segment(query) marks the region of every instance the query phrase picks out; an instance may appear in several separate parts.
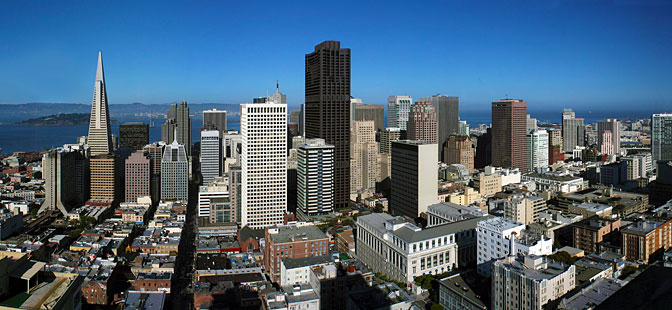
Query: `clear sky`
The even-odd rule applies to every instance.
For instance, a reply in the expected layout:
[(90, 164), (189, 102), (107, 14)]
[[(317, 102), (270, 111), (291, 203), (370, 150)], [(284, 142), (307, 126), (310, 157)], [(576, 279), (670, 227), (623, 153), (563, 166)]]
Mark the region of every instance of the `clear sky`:
[(91, 103), (97, 51), (102, 49), (110, 104), (132, 103), (205, 102), (240, 103), (273, 91), (277, 79), (291, 106), (304, 102), (304, 56), (323, 40), (340, 40), (341, 46), (352, 48), (352, 95), (370, 103), (383, 104), (389, 95), (429, 96), (437, 93), (460, 96), (463, 110), (489, 109), (489, 102), (506, 96), (525, 99), (532, 110), (552, 110), (566, 107), (600, 109), (672, 108), (672, 2), (640, 0), (601, 1), (435, 1), (275, 1), (0, 1), (0, 103), (51, 102)]

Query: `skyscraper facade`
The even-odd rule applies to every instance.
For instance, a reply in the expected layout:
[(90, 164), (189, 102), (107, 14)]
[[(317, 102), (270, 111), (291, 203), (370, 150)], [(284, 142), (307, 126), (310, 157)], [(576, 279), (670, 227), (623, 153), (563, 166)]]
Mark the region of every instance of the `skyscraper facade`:
[(285, 104), (269, 102), (271, 103), (247, 103), (241, 105), (241, 123), (242, 145), (241, 163), (242, 173), (242, 185), (241, 218), (242, 226), (248, 226), (253, 229), (260, 229), (282, 223), (287, 204), (287, 113)]
[(395, 141), (400, 139), (401, 130), (400, 128), (388, 127), (381, 133), (379, 149), (381, 154), (390, 154), (391, 150), (391, 141)]
[(434, 107), (430, 103), (421, 101), (414, 104), (411, 108), (407, 125), (408, 134), (407, 135), (410, 140), (419, 140), (434, 144), (438, 144), (437, 125), (437, 115)]
[(334, 198), (333, 185), (334, 172), (333, 165), (333, 157), (334, 147), (325, 143), (323, 139), (308, 139), (305, 143), (298, 148), (297, 173), (297, 209), (307, 215), (311, 215), (329, 213), (333, 211)]
[(377, 174), (378, 146), (375, 140), (375, 125), (374, 121), (355, 121), (353, 129), (351, 155), (352, 153), (351, 166), (351, 178), (350, 182), (351, 188), (351, 196), (356, 197), (357, 193), (361, 191), (368, 191), (375, 192), (375, 187), (377, 179)]
[(382, 131), (385, 129), (384, 116), (384, 105), (366, 104), (354, 104), (354, 121), (374, 121), (374, 127), (376, 131)]
[(142, 122), (127, 122), (119, 125), (119, 145), (122, 147), (130, 147), (136, 150), (142, 150), (144, 146), (149, 143), (149, 125)]
[(572, 152), (576, 146), (584, 146), (585, 133), (584, 118), (575, 118), (575, 113), (570, 109), (565, 109), (562, 113), (562, 130), (563, 148), (563, 152)]
[(518, 99), (504, 99), (492, 103), (492, 158), (491, 163), (493, 166), (507, 168), (518, 168), (522, 171), (527, 171), (527, 160), (526, 114), (526, 102)]
[(94, 92), (92, 103), (91, 114), (87, 142), (90, 148), (92, 156), (103, 154), (107, 154), (112, 152), (112, 147), (110, 119), (104, 75), (102, 57), (102, 52), (99, 51)]
[(120, 198), (120, 192), (124, 188), (119, 188), (118, 171), (118, 159), (115, 155), (109, 154), (102, 155), (97, 155), (90, 158), (90, 200), (95, 203), (112, 204)]
[(162, 126), (162, 140), (167, 143), (175, 140), (175, 134), (177, 139), (177, 143), (183, 145), (186, 152), (187, 156), (191, 156), (191, 119), (189, 115), (189, 109), (185, 100), (178, 105), (174, 103), (168, 111), (166, 121)]
[(162, 200), (188, 200), (188, 190), (189, 164), (187, 154), (184, 145), (178, 143), (177, 139), (174, 139), (172, 143), (165, 146), (163, 156), (161, 160), (161, 191), (160, 195)]
[(412, 104), (413, 99), (409, 96), (389, 96), (387, 101), (388, 109), (387, 127), (399, 128), (404, 131), (407, 130), (407, 123), (409, 118), (410, 108)]
[(220, 138), (222, 138), (224, 133), (227, 129), (227, 111), (223, 110), (212, 109), (203, 111), (203, 128), (214, 129), (218, 130), (220, 134)]
[(349, 206), (350, 180), (350, 104), (351, 92), (350, 49), (340, 47), (340, 41), (326, 41), (316, 46), (313, 52), (305, 55), (305, 138), (323, 138), (327, 144), (335, 145), (334, 153), (335, 169), (334, 181), (335, 207), (345, 207)]
[(75, 191), (75, 163), (77, 154), (62, 148), (50, 150), (43, 155), (42, 165), (43, 169), (42, 172), (45, 183), (44, 187), (45, 199), (39, 211), (40, 214), (46, 211), (60, 211), (63, 215), (67, 215), (69, 210), (74, 206), (84, 201), (78, 201)]
[[(620, 122), (615, 119), (605, 119), (607, 120), (598, 123), (598, 148), (605, 154), (609, 155), (620, 154)], [(610, 134), (609, 141), (604, 140), (607, 130)]]
[(459, 133), (459, 97), (445, 96), (436, 94), (438, 95), (422, 98), (421, 97), (420, 102), (429, 102), (434, 108), (436, 114), (437, 126), (438, 160), (442, 160), (443, 147), (450, 134)]
[(166, 145), (164, 141), (160, 141), (150, 144), (146, 145), (143, 149), (147, 154), (150, 161), (150, 172), (151, 176), (150, 181), (150, 191), (152, 199), (156, 201), (160, 198), (160, 192), (161, 184), (160, 179), (161, 169), (161, 165), (164, 149)]
[(528, 170), (533, 171), (539, 168), (543, 168), (549, 166), (549, 136), (546, 130), (533, 129), (528, 132), (527, 137), (527, 154)]
[(426, 212), (428, 206), (437, 202), (438, 196), (438, 188), (437, 184), (438, 176), (438, 161), (436, 161), (437, 145), (422, 141), (399, 140), (392, 143), (391, 166), (391, 181), (390, 212), (394, 215), (400, 215), (415, 218)]
[(125, 161), (125, 202), (136, 202), (138, 197), (151, 196), (150, 189), (151, 168), (150, 161), (144, 151), (134, 151)]
[(563, 145), (562, 138), (562, 131), (556, 128), (551, 128), (547, 130), (549, 137), (549, 151), (548, 149), (549, 157), (548, 164), (551, 165), (559, 161), (564, 160), (564, 154), (562, 150)]
[(651, 127), (652, 131), (652, 151), (653, 161), (672, 160), (672, 113), (662, 113), (658, 114), (653, 114)]
[(200, 166), (203, 185), (207, 185), (210, 181), (211, 183), (215, 177), (221, 176), (221, 167), (222, 157), (221, 152), (222, 144), (220, 138), (220, 132), (217, 130), (201, 130), (200, 153)]
[(443, 162), (447, 164), (462, 164), (468, 169), (470, 173), (473, 173), (474, 167), (474, 153), (473, 144), (470, 137), (467, 135), (458, 135), (454, 134), (449, 136), (444, 147), (444, 157)]

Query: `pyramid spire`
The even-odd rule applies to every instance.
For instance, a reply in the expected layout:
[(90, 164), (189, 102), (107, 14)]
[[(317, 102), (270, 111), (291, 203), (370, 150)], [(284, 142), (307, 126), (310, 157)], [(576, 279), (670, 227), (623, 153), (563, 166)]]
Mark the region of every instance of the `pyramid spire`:
[(104, 75), (102, 57), (102, 51), (99, 51), (98, 57), (98, 61), (96, 75), (96, 80), (99, 80), (104, 82)]

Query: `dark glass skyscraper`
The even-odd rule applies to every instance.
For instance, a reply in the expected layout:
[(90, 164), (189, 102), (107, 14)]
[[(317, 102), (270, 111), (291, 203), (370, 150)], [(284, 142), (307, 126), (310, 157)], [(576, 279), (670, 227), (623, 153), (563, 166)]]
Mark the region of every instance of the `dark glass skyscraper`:
[(335, 208), (347, 207), (349, 203), (350, 185), (350, 151), (349, 146), (350, 136), (350, 102), (351, 94), (350, 49), (340, 47), (340, 41), (325, 41), (316, 46), (314, 52), (305, 55), (305, 138), (323, 138), (327, 144), (334, 145), (334, 162), (335, 166), (334, 183)]
[(527, 107), (526, 102), (516, 99), (504, 99), (492, 103), (492, 164), (493, 166), (507, 168), (518, 168), (522, 171), (527, 171), (527, 148), (526, 123)]

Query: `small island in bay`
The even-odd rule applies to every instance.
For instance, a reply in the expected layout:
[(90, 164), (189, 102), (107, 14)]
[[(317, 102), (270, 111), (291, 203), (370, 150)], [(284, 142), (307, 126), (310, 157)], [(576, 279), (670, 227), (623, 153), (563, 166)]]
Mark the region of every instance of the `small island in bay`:
[(40, 117), (26, 120), (16, 123), (17, 125), (36, 126), (61, 126), (84, 125), (89, 125), (90, 114), (86, 113), (71, 113), (69, 114), (57, 114)]

